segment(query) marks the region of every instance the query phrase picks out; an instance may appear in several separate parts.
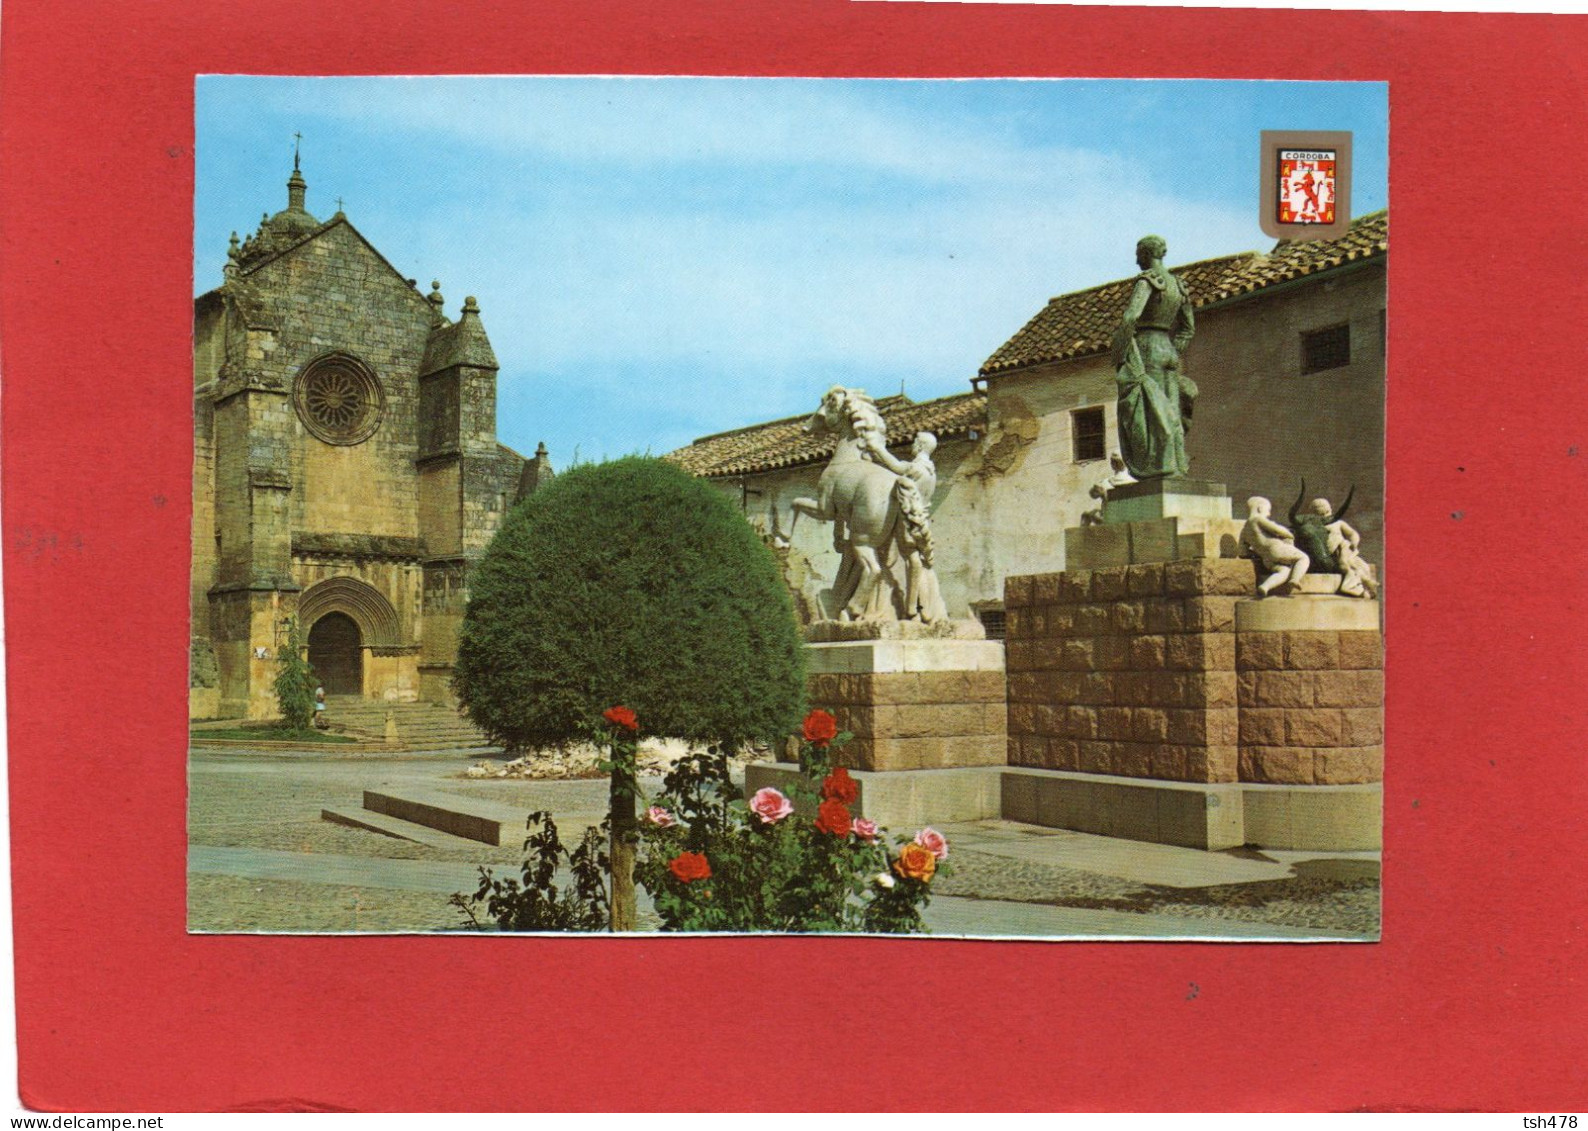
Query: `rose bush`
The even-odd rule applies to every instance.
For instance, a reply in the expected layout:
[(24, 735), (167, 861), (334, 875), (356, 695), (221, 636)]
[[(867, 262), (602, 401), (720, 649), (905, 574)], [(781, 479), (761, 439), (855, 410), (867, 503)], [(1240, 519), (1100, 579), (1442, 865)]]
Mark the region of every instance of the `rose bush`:
[(610, 919), (606, 880), (610, 873), (610, 860), (605, 850), (607, 825), (586, 829), (576, 848), (565, 848), (551, 813), (539, 810), (528, 815), (524, 857), (520, 879), (496, 877), (490, 868), (480, 867), (480, 883), (472, 896), (456, 892), (450, 900), (475, 930), (487, 928), (473, 908), (483, 902), (492, 928), (505, 931), (598, 931), (606, 928)]
[(912, 842), (899, 837), (890, 851), (884, 829), (850, 810), (859, 799), (859, 785), (844, 767), (829, 768), (830, 753), (848, 740), (827, 711), (812, 711), (801, 728), (800, 774), (788, 787), (791, 797), (770, 786), (759, 790), (747, 801), (730, 775), (726, 753), (716, 748), (687, 756), (674, 766), (652, 808), (669, 814), (669, 821), (646, 821), (636, 875), (651, 894), (665, 931), (859, 931), (883, 933), (925, 932), (921, 911), (929, 901), (933, 879), (946, 873), (947, 841), (936, 831), (924, 828)]

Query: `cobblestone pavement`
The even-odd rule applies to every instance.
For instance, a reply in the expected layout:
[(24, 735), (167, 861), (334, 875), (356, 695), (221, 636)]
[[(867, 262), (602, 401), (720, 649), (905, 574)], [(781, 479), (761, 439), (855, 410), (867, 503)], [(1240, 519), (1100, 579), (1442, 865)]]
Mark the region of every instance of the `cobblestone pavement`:
[(1376, 936), (1379, 923), (1377, 874), (1310, 878), (1302, 877), (1194, 887), (1146, 884), (1048, 864), (1030, 863), (966, 849), (954, 854), (955, 872), (939, 885), (938, 894), (1081, 909), (1175, 916), (1187, 919), (1187, 932), (1209, 931), (1220, 920)]
[[(190, 929), (201, 931), (429, 931), (461, 929), (467, 920), (448, 900), (453, 889), (472, 893), (477, 865), (493, 867), (498, 875), (515, 874), (522, 855), (517, 842), (497, 847), (465, 841), (435, 847), (324, 822), (322, 807), (360, 808), (363, 789), (409, 784), (554, 811), (567, 843), (599, 818), (605, 783), (522, 780), (469, 781), (460, 777), (479, 755), (348, 758), (261, 756), (202, 749), (190, 762), (189, 841), (193, 848), (188, 894)], [(950, 933), (1174, 936), (1253, 936), (1374, 939), (1379, 925), (1378, 862), (1366, 854), (1200, 853), (991, 821), (949, 826), (954, 872), (937, 883), (933, 920)]]

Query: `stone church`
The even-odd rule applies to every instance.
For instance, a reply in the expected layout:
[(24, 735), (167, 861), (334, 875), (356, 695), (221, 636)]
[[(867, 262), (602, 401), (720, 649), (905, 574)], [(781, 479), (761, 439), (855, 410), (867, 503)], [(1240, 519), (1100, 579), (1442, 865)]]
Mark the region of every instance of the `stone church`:
[(474, 297), (466, 298), (455, 321), (446, 316), (438, 283), (426, 294), (394, 268), (339, 210), (323, 222), (305, 209), (307, 186), (295, 160), (284, 207), (241, 243), (234, 232), (222, 284), (195, 299), (195, 454), (191, 604), (193, 644), (192, 713), (195, 717), (269, 717), (277, 713), (272, 684), (290, 618), (296, 617), (307, 637), (309, 657), (327, 693), (399, 701), (451, 702), (450, 679), (471, 571), (511, 504), (552, 474), (544, 446), (529, 460), (496, 441), (496, 360)]

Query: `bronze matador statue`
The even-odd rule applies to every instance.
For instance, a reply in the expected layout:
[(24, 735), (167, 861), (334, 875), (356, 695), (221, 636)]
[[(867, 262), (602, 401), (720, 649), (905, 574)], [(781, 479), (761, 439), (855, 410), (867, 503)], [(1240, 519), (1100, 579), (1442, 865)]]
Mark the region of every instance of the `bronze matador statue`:
[(1121, 452), (1129, 472), (1138, 479), (1184, 477), (1190, 469), (1183, 441), (1197, 393), (1196, 385), (1181, 372), (1181, 354), (1195, 333), (1191, 302), (1184, 285), (1163, 266), (1167, 245), (1161, 237), (1148, 235), (1137, 243), (1137, 264), (1141, 268), (1113, 342), (1113, 360), (1118, 388), (1118, 422)]

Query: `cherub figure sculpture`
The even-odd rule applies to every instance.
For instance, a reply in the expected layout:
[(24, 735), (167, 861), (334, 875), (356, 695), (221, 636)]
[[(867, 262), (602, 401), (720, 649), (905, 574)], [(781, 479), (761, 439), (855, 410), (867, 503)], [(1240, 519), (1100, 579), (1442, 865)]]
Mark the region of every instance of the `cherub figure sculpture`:
[(1314, 498), (1303, 510), (1301, 501), (1305, 496), (1305, 479), (1290, 514), (1298, 545), (1309, 557), (1313, 572), (1341, 575), (1340, 594), (1372, 599), (1378, 593), (1376, 569), (1359, 554), (1361, 535), (1344, 520), (1354, 494), (1353, 488), (1337, 513), (1327, 498)]
[(1092, 525), (1101, 524), (1104, 520), (1103, 504), (1112, 490), (1117, 487), (1133, 483), (1137, 481), (1127, 468), (1121, 453), (1115, 452), (1109, 456), (1111, 473), (1108, 477), (1094, 484), (1089, 490), (1090, 497), (1099, 501), (1097, 506), (1081, 514), (1081, 525)]
[(1292, 589), (1298, 586), (1308, 570), (1310, 559), (1295, 543), (1295, 538), (1291, 531), (1271, 519), (1272, 503), (1267, 498), (1254, 496), (1248, 500), (1248, 518), (1242, 530), (1239, 541), (1247, 556), (1257, 559), (1270, 574), (1257, 585), (1258, 597), (1268, 596), (1281, 585), (1288, 584)]

